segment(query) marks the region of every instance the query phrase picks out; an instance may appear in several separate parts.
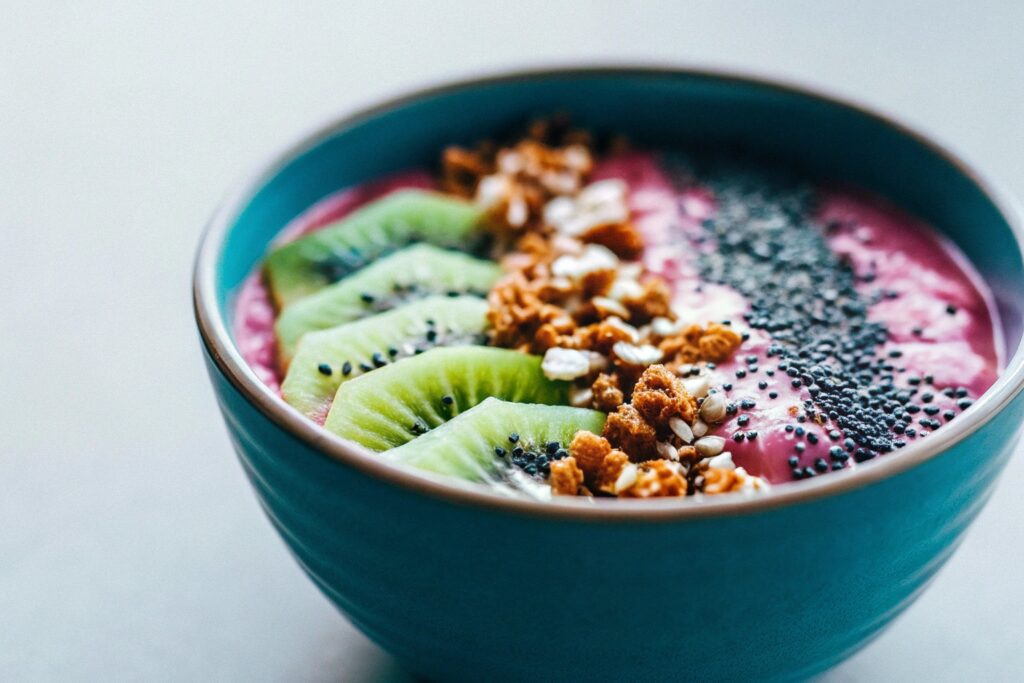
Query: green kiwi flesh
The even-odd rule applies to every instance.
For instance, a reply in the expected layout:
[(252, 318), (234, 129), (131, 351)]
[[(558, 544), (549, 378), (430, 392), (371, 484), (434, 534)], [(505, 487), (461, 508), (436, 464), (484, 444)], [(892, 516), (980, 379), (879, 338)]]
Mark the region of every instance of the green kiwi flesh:
[(322, 423), (340, 385), (375, 369), (438, 346), (477, 345), (487, 344), (485, 334), (487, 303), (481, 298), (470, 296), (432, 296), (373, 316), (328, 329), (309, 333), (302, 337), (282, 385), (284, 400), (311, 418)]
[(275, 304), (280, 310), (330, 284), (350, 275), (378, 258), (413, 242), (425, 242), (452, 248), (464, 248), (482, 240), (484, 217), (482, 210), (468, 201), (422, 190), (402, 190), (370, 203), (341, 220), (273, 250), (267, 257), (264, 270), (265, 278)]
[(283, 310), (275, 322), (279, 358), (282, 368), (287, 370), (300, 339), (306, 333), (330, 328), (394, 308), (399, 305), (434, 294), (460, 295), (467, 294), (485, 296), (502, 272), (496, 263), (425, 244), (415, 244), (382, 258), (350, 276), (294, 303)]
[(528, 451), (535, 450), (541, 454), (541, 460), (533, 460), (526, 471), (528, 476), (543, 478), (549, 462), (564, 456), (574, 434), (581, 429), (601, 434), (606, 415), (598, 411), (572, 407), (516, 403), (490, 398), (433, 430), (384, 454), (387, 459), (429, 471), (475, 481), (491, 482), (509, 480), (508, 475), (518, 466), (511, 463), (516, 445)]
[(568, 403), (568, 383), (546, 379), (540, 369), (541, 358), (512, 350), (473, 346), (467, 347), (440, 347), (398, 361), (345, 383), (339, 387), (324, 425), (327, 430), (376, 451), (383, 451), (399, 446), (424, 434), (491, 397), (517, 402), (556, 405)]

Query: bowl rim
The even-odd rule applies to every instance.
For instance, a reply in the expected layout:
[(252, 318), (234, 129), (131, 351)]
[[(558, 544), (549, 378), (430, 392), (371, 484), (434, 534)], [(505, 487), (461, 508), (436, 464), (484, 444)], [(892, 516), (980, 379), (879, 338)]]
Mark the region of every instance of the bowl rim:
[(1024, 390), (1024, 338), (1008, 356), (1005, 368), (996, 381), (958, 420), (946, 425), (927, 441), (919, 441), (896, 453), (812, 480), (777, 485), (764, 494), (744, 495), (634, 501), (554, 497), (549, 501), (509, 496), (480, 485), (418, 471), (387, 462), (366, 448), (330, 433), (301, 415), (259, 380), (233, 343), (216, 292), (216, 275), (225, 239), (236, 218), (267, 181), (294, 159), (334, 135), (395, 108), (432, 96), (498, 84), (551, 79), (613, 76), (697, 78), (750, 86), (803, 97), (867, 117), (922, 145), (970, 180), (998, 211), (1010, 228), (1019, 249), (1024, 255), (1024, 228), (1020, 208), (1008, 195), (947, 147), (887, 114), (822, 89), (742, 71), (668, 64), (567, 65), (495, 72), (482, 76), (443, 80), (440, 84), (414, 89), (335, 116), (278, 150), (233, 188), (221, 202), (204, 229), (195, 260), (193, 279), (193, 307), (201, 341), (219, 371), (261, 415), (339, 466), (349, 466), (380, 481), (448, 502), (535, 517), (568, 518), (580, 521), (648, 522), (754, 514), (775, 508), (809, 502), (868, 486), (927, 462), (981, 428)]

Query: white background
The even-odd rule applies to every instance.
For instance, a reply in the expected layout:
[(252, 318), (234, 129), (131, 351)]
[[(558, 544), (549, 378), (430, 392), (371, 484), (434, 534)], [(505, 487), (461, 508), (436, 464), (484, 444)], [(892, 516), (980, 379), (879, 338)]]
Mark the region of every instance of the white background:
[[(8, 2), (0, 16), (0, 680), (406, 680), (394, 662), (352, 629), (301, 574), (261, 514), (230, 449), (202, 368), (189, 300), (191, 259), (202, 225), (229, 184), (281, 143), (340, 110), (440, 78), (550, 61), (661, 60), (739, 67), (820, 85), (895, 113), (950, 142), (1020, 196), (1024, 195), (1024, 6), (1018, 3), (796, 2), (379, 2), (151, 2)], [(876, 643), (826, 677), (829, 681), (1010, 680), (1024, 673), (1024, 590), (1021, 586), (1024, 460), (1017, 458), (961, 549), (919, 603)]]

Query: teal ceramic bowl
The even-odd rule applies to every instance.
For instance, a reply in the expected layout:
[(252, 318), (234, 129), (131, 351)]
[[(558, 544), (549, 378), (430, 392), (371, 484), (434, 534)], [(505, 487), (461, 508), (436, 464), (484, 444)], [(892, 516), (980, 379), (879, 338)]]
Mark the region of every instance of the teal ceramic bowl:
[[(930, 140), (886, 118), (818, 93), (744, 76), (672, 69), (600, 68), (512, 74), (424, 90), (332, 122), (277, 155), (236, 190), (215, 214), (198, 254), (194, 290), (196, 314), (210, 376), (235, 448), (268, 516), (308, 576), (357, 627), (416, 674), (435, 680), (785, 680), (805, 678), (836, 664), (872, 639), (919, 595), (956, 547), (986, 501), (1018, 438), (1024, 412), (1024, 360), (1021, 349), (1024, 273), (1020, 219), (971, 168)], [(411, 166), (429, 166), (445, 144), (488, 137), (532, 115), (569, 110), (585, 126), (623, 131), (640, 143), (669, 148), (696, 143), (744, 146), (803, 166), (811, 173), (869, 187), (930, 221), (961, 246), (990, 283), (1003, 318), (1008, 364), (999, 381), (970, 410), (925, 441), (851, 470), (775, 488), (767, 495), (706, 500), (532, 502), (508, 499), (480, 488), (399, 469), (309, 423), (262, 385), (246, 366), (229, 335), (232, 296), (286, 221), (336, 189)]]

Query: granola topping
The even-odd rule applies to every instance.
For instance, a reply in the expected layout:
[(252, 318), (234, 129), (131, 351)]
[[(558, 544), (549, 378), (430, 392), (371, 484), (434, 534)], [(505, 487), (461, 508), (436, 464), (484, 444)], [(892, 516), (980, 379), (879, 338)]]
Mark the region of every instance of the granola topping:
[[(570, 452), (589, 489), (601, 495), (661, 496), (691, 494), (699, 488), (687, 483), (685, 471), (701, 457), (722, 452), (721, 437), (705, 437), (708, 423), (720, 423), (727, 410), (723, 396), (711, 392), (712, 367), (733, 354), (741, 343), (741, 336), (724, 323), (684, 324), (672, 306), (671, 288), (663, 278), (646, 270), (636, 259), (644, 252), (643, 238), (634, 225), (627, 182), (613, 177), (587, 183), (594, 162), (588, 139), (576, 134), (571, 143), (537, 127), (527, 138), (505, 149), (484, 143), (475, 149), (449, 148), (444, 156), (444, 186), (483, 205), (499, 220), (499, 239), (511, 245), (501, 262), (507, 273), (488, 295), (491, 343), (544, 356), (541, 368), (547, 378), (572, 382), (571, 404), (608, 413), (602, 436), (579, 434)], [(559, 464), (558, 493), (567, 494), (572, 487), (568, 464)]]

